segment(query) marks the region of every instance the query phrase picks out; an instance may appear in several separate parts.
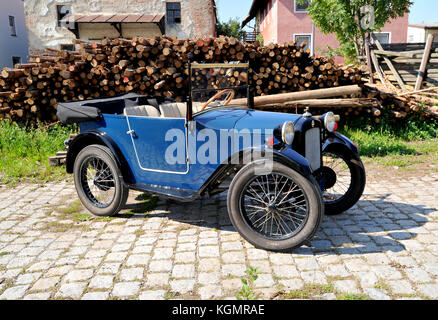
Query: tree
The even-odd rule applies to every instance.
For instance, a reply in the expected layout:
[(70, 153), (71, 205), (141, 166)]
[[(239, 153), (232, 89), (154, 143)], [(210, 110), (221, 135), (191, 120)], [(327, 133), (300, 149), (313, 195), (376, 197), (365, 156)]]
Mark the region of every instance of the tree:
[[(325, 34), (334, 33), (341, 46), (342, 51), (347, 58), (353, 59), (358, 56), (363, 54), (365, 41), (369, 40), (372, 32), (378, 31), (391, 19), (401, 17), (408, 12), (412, 2), (409, 0), (312, 0), (309, 9), (309, 14), (318, 28)], [(296, 0), (302, 3), (306, 3), (306, 0)]]
[(217, 36), (222, 35), (236, 38), (242, 40), (244, 33), (244, 32), (241, 27), (241, 25), (238, 19), (234, 18), (235, 19), (229, 19), (228, 22), (218, 22), (216, 25)]

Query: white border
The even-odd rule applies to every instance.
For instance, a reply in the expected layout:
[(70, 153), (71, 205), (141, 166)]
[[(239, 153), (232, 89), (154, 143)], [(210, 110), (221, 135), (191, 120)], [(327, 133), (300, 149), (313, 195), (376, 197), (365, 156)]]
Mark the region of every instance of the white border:
[(293, 41), (297, 42), (296, 41), (296, 37), (299, 36), (310, 36), (310, 47), (311, 51), (310, 55), (312, 56), (314, 55), (313, 40), (313, 34), (311, 33), (296, 33), (298, 34), (293, 34)]

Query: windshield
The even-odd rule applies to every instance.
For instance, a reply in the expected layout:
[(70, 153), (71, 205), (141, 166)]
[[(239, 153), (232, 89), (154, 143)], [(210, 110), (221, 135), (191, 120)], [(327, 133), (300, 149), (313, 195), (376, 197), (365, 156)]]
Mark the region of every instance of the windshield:
[(190, 68), (191, 90), (191, 97), (193, 113), (194, 114), (211, 109), (228, 105), (241, 106), (248, 106), (248, 92), (249, 70), (249, 64), (245, 63), (204, 64), (193, 63)]

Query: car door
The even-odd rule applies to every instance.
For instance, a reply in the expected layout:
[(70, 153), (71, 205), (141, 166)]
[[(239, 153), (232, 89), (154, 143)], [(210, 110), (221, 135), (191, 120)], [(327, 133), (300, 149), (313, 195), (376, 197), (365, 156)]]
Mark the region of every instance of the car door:
[(140, 169), (145, 171), (156, 172), (180, 174), (187, 174), (189, 171), (189, 164), (187, 160), (187, 137), (186, 120), (179, 118), (157, 118), (137, 116), (126, 115), (129, 130), (127, 133), (131, 138), (133, 151)]

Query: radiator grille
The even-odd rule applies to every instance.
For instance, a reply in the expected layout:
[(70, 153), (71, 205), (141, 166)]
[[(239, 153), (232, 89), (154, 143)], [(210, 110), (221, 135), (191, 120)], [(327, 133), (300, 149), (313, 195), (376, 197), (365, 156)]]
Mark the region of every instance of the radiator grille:
[(312, 128), (306, 132), (305, 137), (305, 153), (306, 157), (310, 164), (312, 170), (314, 171), (318, 170), (321, 166), (321, 143), (320, 128)]

